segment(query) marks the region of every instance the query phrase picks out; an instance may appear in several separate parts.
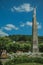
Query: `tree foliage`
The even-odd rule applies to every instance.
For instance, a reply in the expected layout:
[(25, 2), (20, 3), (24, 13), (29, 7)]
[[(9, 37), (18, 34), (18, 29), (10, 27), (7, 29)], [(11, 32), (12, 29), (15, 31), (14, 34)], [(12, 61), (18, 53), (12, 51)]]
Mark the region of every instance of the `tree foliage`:
[[(7, 52), (11, 51), (16, 52), (18, 50), (25, 52), (26, 50), (26, 52), (30, 50), (32, 42), (32, 36), (30, 35), (9, 35), (11, 36), (6, 37), (8, 36), (2, 37), (0, 37), (0, 51), (4, 49), (8, 50), (7, 51)], [(42, 53), (43, 51), (43, 37), (38, 37), (39, 43), (39, 49)], [(15, 40), (15, 44), (14, 42)], [(1, 51), (0, 53), (1, 55)]]

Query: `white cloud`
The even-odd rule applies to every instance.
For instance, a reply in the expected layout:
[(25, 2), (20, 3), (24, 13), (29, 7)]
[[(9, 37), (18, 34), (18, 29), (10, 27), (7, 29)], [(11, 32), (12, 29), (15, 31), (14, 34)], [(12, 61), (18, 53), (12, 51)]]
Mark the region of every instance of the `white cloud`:
[(0, 31), (0, 36), (7, 36), (9, 35), (1, 30)]
[(38, 29), (41, 29), (42, 27), (42, 26), (38, 21), (37, 23)]
[(16, 11), (21, 12), (29, 12), (33, 10), (33, 6), (32, 8), (31, 5), (29, 3), (25, 3), (19, 6), (13, 6), (11, 9), (12, 12)]
[(13, 30), (18, 30), (19, 28), (12, 24), (8, 24), (3, 28), (6, 30), (10, 30), (15, 29)]
[(11, 8), (11, 11), (14, 12), (14, 8)]
[(39, 29), (43, 28), (42, 27), (39, 23), (38, 28)]
[(28, 22), (27, 20), (26, 25), (31, 26), (32, 26), (32, 22)]
[[(26, 23), (23, 23), (20, 25), (21, 27), (28, 26), (32, 27), (32, 22), (27, 21)], [(42, 27), (40, 23), (38, 21), (37, 23), (38, 29), (41, 29)]]
[(23, 23), (19, 26), (23, 27), (26, 26), (32, 26), (32, 22), (27, 21), (26, 23)]
[(37, 22), (37, 25), (39, 25), (39, 22)]

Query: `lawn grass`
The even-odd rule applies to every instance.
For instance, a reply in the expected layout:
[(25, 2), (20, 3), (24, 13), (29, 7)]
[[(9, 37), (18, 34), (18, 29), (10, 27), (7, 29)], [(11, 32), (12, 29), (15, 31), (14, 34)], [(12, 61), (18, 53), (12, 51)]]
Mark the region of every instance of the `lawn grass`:
[(18, 65), (43, 65), (43, 64), (35, 63), (23, 63), (19, 64), (15, 64)]

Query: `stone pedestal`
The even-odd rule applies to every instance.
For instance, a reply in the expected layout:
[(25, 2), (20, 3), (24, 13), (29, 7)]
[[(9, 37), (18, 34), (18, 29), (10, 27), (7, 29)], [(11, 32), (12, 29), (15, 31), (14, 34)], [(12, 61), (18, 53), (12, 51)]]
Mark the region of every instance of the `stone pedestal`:
[(7, 54), (6, 50), (3, 50), (1, 56), (1, 58), (7, 58), (8, 57)]

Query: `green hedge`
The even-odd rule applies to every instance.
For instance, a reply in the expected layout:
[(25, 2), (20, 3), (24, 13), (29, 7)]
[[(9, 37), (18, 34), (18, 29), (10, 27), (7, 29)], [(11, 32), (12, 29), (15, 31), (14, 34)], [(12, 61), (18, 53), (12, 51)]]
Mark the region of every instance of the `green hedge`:
[[(9, 61), (4, 64), (6, 65), (17, 64), (22, 63), (42, 63), (43, 65), (43, 58), (37, 57), (31, 57), (24, 55), (26, 56), (19, 56), (15, 57), (11, 60), (9, 60)], [(10, 64), (8, 64), (8, 63), (9, 63)]]
[(19, 56), (21, 57), (16, 57), (13, 59), (14, 63), (23, 63), (28, 62), (26, 63), (31, 62), (42, 63), (43, 63), (43, 58), (36, 57), (32, 57), (24, 56)]
[(24, 43), (26, 44), (22, 43), (24, 44), (15, 43), (12, 43), (7, 45), (6, 46), (6, 50), (9, 52), (16, 52), (17, 50), (25, 52), (28, 52), (30, 49), (31, 45), (29, 44)]

